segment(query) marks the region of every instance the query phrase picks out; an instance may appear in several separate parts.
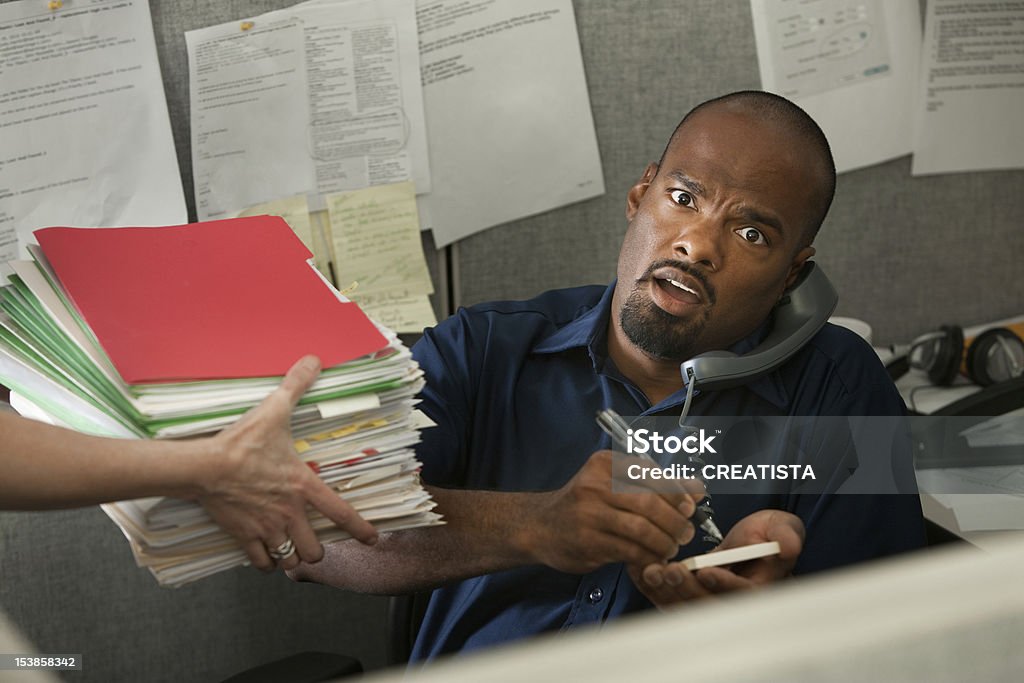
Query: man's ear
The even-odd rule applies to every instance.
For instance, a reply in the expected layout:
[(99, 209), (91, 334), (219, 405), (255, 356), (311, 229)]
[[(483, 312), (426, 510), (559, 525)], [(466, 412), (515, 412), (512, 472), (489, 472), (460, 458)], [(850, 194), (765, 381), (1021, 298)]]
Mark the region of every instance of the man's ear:
[(811, 246), (806, 246), (798, 252), (791, 264), (786, 278), (785, 289), (789, 289), (793, 285), (807, 260), (813, 256), (816, 252), (815, 248)]
[(626, 216), (627, 220), (631, 220), (635, 214), (641, 200), (658, 171), (658, 163), (651, 162), (646, 168), (642, 176), (630, 189), (627, 194), (627, 203)]

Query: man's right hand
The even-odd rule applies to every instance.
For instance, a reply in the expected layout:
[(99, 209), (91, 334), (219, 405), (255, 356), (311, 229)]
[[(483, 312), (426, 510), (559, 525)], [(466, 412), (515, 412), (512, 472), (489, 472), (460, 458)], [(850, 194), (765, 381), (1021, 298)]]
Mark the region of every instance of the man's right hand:
[(675, 556), (679, 546), (689, 542), (695, 534), (689, 519), (703, 493), (689, 493), (681, 486), (674, 492), (615, 493), (612, 489), (612, 451), (596, 451), (571, 480), (558, 490), (538, 494), (513, 542), (536, 561), (561, 571), (572, 573), (586, 573), (606, 564), (620, 562), (642, 566), (663, 562)]

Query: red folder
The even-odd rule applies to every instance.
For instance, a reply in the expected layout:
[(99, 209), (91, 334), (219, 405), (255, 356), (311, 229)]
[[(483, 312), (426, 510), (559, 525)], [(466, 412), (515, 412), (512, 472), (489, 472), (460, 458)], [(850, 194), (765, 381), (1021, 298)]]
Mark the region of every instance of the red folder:
[(283, 375), (300, 356), (311, 353), (319, 356), (324, 367), (331, 367), (381, 349), (388, 343), (355, 304), (342, 302), (307, 261), (312, 255), (281, 217), (259, 216), (157, 228), (44, 228), (33, 233), (62, 285), (127, 384)]

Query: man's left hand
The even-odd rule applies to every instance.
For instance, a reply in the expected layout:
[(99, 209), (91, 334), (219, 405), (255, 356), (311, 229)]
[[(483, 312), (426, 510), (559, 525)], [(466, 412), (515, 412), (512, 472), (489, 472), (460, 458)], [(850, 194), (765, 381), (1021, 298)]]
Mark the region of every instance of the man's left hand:
[(741, 519), (729, 532), (718, 549), (723, 550), (762, 542), (775, 541), (780, 545), (780, 554), (735, 564), (728, 567), (711, 567), (692, 572), (676, 562), (649, 565), (642, 567), (631, 565), (627, 568), (631, 578), (640, 591), (660, 609), (689, 600), (713, 596), (721, 593), (750, 589), (789, 576), (802, 550), (805, 534), (801, 520), (793, 514), (778, 510), (761, 510)]

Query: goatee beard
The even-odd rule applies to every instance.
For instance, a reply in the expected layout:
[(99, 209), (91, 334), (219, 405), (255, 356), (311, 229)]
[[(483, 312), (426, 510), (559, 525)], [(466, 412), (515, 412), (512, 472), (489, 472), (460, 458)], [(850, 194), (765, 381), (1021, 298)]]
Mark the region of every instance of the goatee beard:
[(681, 362), (692, 358), (695, 352), (696, 342), (706, 324), (709, 311), (705, 309), (696, 319), (684, 320), (673, 316), (660, 308), (644, 295), (639, 286), (633, 289), (622, 306), (619, 317), (620, 325), (628, 340), (646, 355), (655, 360), (667, 360)]

